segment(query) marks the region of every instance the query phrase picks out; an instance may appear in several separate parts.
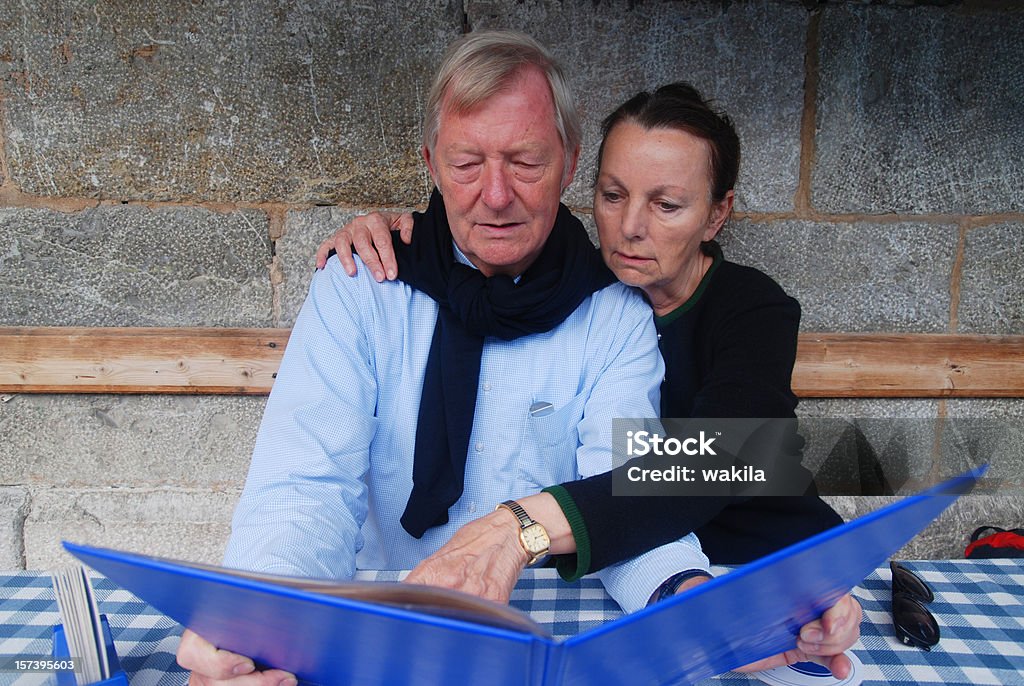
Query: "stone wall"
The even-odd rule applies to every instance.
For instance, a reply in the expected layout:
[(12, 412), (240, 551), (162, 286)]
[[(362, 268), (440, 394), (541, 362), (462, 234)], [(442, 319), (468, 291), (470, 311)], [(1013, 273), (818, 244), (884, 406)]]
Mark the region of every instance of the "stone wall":
[[(582, 167), (565, 201), (587, 215), (599, 118), (632, 92), (672, 80), (689, 79), (735, 118), (745, 150), (735, 218), (725, 231), (726, 255), (773, 274), (803, 304), (805, 331), (1024, 333), (1024, 15), (1013, 0), (964, 2), (708, 2), (425, 0), (376, 4), (314, 0), (170, 0), (137, 6), (105, 0), (0, 0), (0, 325), (169, 326), (289, 326), (305, 293), (314, 245), (353, 214), (377, 207), (415, 207), (430, 190), (418, 153), (418, 130), (428, 81), (446, 44), (466, 30), (504, 26), (526, 30), (551, 46), (568, 68), (584, 110), (586, 140)], [(13, 395), (0, 401), (0, 568), (45, 568), (60, 561), (60, 538), (214, 562), (220, 557), (264, 401), (246, 397)], [(1024, 401), (805, 401), (805, 416), (988, 417), (1024, 418)], [(904, 552), (909, 556), (956, 556), (976, 523), (1024, 524), (1024, 497), (970, 497)], [(836, 502), (847, 516), (878, 506), (875, 500), (846, 498)]]

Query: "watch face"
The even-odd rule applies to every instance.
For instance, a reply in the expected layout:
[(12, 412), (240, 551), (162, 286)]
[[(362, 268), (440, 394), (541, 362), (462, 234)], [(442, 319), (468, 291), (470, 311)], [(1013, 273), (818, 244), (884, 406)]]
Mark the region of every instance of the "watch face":
[(543, 526), (536, 523), (521, 530), (520, 536), (526, 550), (535, 555), (544, 553), (550, 548), (550, 540), (548, 535)]

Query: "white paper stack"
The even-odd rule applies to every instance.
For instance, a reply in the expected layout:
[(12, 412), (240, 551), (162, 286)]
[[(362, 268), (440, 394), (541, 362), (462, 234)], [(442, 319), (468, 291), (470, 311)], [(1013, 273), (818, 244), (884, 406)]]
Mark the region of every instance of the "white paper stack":
[(110, 678), (110, 667), (97, 603), (90, 579), (81, 565), (72, 565), (55, 570), (51, 574), (70, 656), (75, 659), (75, 674), (77, 682), (82, 686)]

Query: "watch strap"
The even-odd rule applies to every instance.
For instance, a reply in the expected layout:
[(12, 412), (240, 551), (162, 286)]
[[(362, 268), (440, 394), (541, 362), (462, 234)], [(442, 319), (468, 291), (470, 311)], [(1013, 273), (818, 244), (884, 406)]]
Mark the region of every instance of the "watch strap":
[(535, 523), (522, 506), (516, 500), (506, 500), (499, 504), (496, 509), (499, 508), (505, 508), (512, 512), (520, 521), (521, 528), (525, 528)]

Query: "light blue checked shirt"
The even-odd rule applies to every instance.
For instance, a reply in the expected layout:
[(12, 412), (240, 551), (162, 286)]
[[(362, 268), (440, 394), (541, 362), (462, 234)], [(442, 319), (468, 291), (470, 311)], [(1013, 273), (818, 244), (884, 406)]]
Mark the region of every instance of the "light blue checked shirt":
[[(534, 494), (546, 486), (610, 470), (613, 417), (656, 417), (663, 369), (650, 308), (637, 293), (618, 282), (594, 294), (555, 330), (510, 341), (489, 338), (485, 341), (463, 496), (449, 511), (449, 524), (431, 529), (417, 541), (398, 522), (411, 490), (415, 432), (423, 378), (437, 313), (436, 302), (401, 282), (376, 283), (361, 264), (356, 277), (346, 276), (337, 260), (329, 260), (326, 268), (316, 274), (292, 332), (259, 431), (246, 484), (235, 513), (225, 560), (226, 566), (269, 573), (324, 578), (351, 578), (357, 569), (409, 569), (447, 542), (460, 526), (493, 510), (503, 500)], [(695, 536), (691, 536), (599, 572), (610, 595), (628, 612), (643, 607), (656, 587), (675, 572), (708, 565)], [(544, 417), (530, 417), (529, 407), (538, 400), (552, 403), (556, 411)]]

